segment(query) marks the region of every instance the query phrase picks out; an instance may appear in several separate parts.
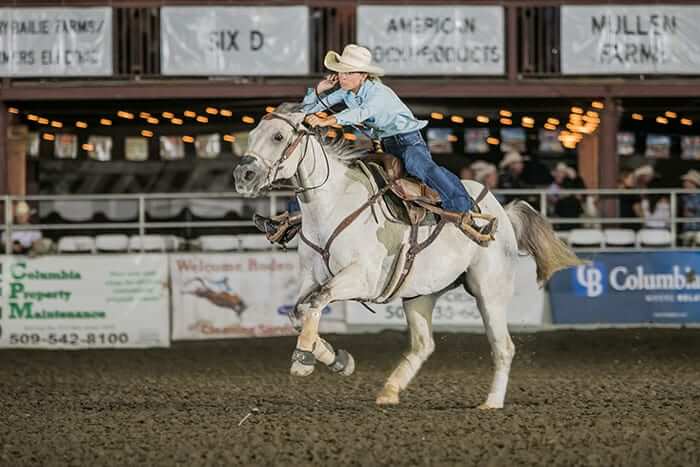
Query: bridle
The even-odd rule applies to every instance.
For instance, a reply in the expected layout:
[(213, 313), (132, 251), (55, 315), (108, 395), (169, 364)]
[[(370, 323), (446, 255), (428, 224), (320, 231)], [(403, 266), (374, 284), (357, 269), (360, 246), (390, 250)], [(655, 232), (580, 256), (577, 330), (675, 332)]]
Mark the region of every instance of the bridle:
[(267, 187), (265, 191), (269, 191), (273, 189), (284, 189), (294, 191), (296, 195), (322, 187), (328, 181), (330, 174), (330, 163), (323, 144), (320, 144), (326, 165), (326, 174), (324, 179), (320, 184), (310, 187), (306, 187), (295, 185), (275, 184), (274, 182), (283, 163), (287, 161), (305, 138), (304, 149), (294, 172), (297, 173), (301, 164), (307, 155), (309, 147), (309, 137), (313, 136), (318, 138), (319, 134), (308, 129), (302, 123), (296, 124), (290, 119), (279, 113), (272, 112), (264, 115), (263, 120), (279, 119), (289, 125), (296, 136), (292, 141), (283, 151), (280, 157), (270, 165), (265, 159), (258, 157), (266, 166), (268, 170), (266, 177)]

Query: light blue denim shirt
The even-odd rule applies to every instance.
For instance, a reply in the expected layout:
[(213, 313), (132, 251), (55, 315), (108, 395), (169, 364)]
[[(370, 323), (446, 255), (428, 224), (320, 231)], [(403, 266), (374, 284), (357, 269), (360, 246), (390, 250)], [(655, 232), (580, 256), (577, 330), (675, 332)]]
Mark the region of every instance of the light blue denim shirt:
[(411, 111), (388, 86), (376, 81), (366, 80), (356, 94), (341, 88), (322, 98), (324, 103), (319, 102), (313, 88), (309, 89), (303, 101), (303, 111), (309, 114), (326, 110), (326, 106), (331, 107), (343, 101), (348, 108), (334, 115), (338, 123), (345, 126), (361, 123), (373, 130), (375, 137), (382, 138), (412, 132), (424, 128), (428, 122), (416, 119)]

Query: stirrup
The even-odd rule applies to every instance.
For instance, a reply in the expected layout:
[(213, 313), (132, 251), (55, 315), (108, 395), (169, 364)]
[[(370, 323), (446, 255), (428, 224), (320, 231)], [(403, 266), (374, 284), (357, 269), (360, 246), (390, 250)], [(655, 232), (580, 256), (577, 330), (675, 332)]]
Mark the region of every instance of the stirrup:
[[(480, 213), (469, 211), (462, 215), (457, 226), (471, 239), (481, 246), (488, 246), (488, 243), (495, 240), (494, 234), (497, 228), (497, 218), (490, 214), (484, 213)], [(474, 222), (475, 219), (486, 220), (486, 224), (479, 226)]]

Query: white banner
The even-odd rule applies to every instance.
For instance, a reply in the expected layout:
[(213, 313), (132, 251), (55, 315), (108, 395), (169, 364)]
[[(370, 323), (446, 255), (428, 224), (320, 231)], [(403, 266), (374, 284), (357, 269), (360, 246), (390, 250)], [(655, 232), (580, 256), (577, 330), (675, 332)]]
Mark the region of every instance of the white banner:
[[(544, 291), (537, 286), (536, 279), (536, 266), (531, 257), (522, 257), (518, 259), (515, 280), (515, 291), (513, 299), (507, 310), (508, 323), (512, 325), (531, 326), (539, 326), (543, 324), (544, 304)], [(433, 314), (433, 322), (434, 326), (479, 327), (484, 326), (474, 298), (467, 294), (461, 286), (443, 295), (436, 304)], [(350, 325), (406, 326), (401, 300), (386, 305), (371, 305), (377, 314), (372, 314), (359, 304), (349, 302), (347, 306), (347, 320)]]
[(685, 6), (654, 4), (639, 6), (607, 5), (561, 6), (561, 68), (563, 74), (624, 74), (628, 73), (689, 74), (700, 74), (700, 6)]
[(375, 62), (390, 75), (498, 75), (505, 73), (504, 24), (503, 8), (499, 6), (362, 6), (357, 7), (357, 34), (359, 44), (370, 48)]
[[(216, 339), (232, 337), (253, 337), (295, 334), (288, 317), (288, 312), (295, 304), (300, 286), (299, 279), (300, 271), (298, 254), (294, 252), (279, 253), (218, 254), (198, 254), (170, 255), (173, 313), (173, 339)], [(322, 323), (330, 321), (336, 325), (331, 328), (336, 332), (342, 332), (338, 325), (344, 325), (344, 307), (340, 304), (333, 304), (323, 311)]]
[(108, 76), (112, 74), (112, 9), (108, 7), (83, 7), (79, 8), (0, 8), (0, 76), (9, 76), (46, 77), (53, 76)]
[(304, 6), (278, 7), (233, 7), (194, 6), (190, 7), (161, 7), (161, 31), (162, 75), (307, 75), (309, 71), (309, 9)]
[(0, 256), (0, 347), (44, 348), (51, 349), (169, 347), (169, 298), (167, 282), (167, 258), (163, 255), (76, 256), (63, 255), (31, 259), (20, 256)]

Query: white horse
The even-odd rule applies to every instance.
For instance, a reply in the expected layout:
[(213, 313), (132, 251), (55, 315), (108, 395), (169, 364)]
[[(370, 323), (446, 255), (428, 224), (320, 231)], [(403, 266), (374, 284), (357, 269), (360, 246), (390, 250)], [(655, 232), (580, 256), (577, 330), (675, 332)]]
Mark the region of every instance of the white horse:
[[(423, 242), (440, 228), (436, 225), (413, 228), (389, 218), (385, 209), (375, 208), (383, 201), (375, 195), (372, 206), (367, 202), (374, 193), (366, 176), (350, 161), (365, 154), (345, 144), (330, 144), (303, 126), (304, 113), (282, 112), (281, 108), (262, 120), (249, 136), (248, 149), (234, 172), (237, 192), (253, 197), (272, 187), (277, 180), (290, 179), (301, 191), (298, 196), (303, 217), (302, 240), (299, 245), (301, 268), (301, 290), (292, 318), (300, 332), (292, 359), (291, 374), (301, 376), (310, 375), (317, 360), (343, 375), (351, 375), (355, 365), (352, 356), (344, 350), (335, 351), (318, 333), (321, 310), (331, 302), (349, 300), (368, 302), (385, 301), (387, 292), (393, 286), (391, 298), (401, 298), (410, 333), (410, 347), (391, 374), (376, 398), (377, 404), (398, 404), (400, 391), (405, 389), (435, 348), (432, 332), (432, 310), (441, 294), (455, 286), (463, 286), (476, 300), (491, 348), (495, 372), (487, 398), (480, 409), (503, 408), (511, 364), (515, 350), (507, 328), (506, 309), (513, 295), (515, 262), (520, 248), (535, 257), (539, 282), (547, 280), (556, 270), (579, 264), (580, 260), (557, 238), (548, 223), (526, 202), (511, 203), (505, 210), (490, 192), (480, 204), (482, 210), (498, 217), (498, 230), (488, 247), (479, 246), (452, 224), (442, 225), (438, 236), (415, 256), (411, 271), (397, 287), (395, 270), (403, 268), (407, 246), (412, 241)], [(472, 181), (463, 181), (473, 198), (481, 191), (482, 185)], [(343, 230), (336, 229), (342, 223), (347, 224)], [(355, 218), (348, 224), (349, 215)]]

